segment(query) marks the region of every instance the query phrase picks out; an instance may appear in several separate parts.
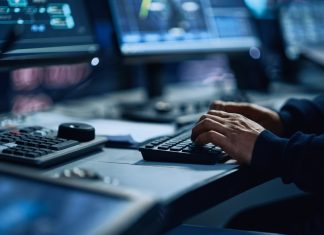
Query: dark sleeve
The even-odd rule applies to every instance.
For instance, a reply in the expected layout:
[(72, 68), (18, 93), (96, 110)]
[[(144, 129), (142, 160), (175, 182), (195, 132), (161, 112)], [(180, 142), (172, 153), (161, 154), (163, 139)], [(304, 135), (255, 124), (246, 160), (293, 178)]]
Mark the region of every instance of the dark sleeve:
[(279, 114), (284, 125), (285, 131), (285, 136), (289, 137), (293, 134), (298, 131), (305, 133), (320, 134), (324, 133), (324, 94), (311, 101), (311, 100), (296, 99), (292, 99), (287, 102), (283, 107), (279, 113)]
[(290, 139), (281, 138), (268, 131), (264, 131), (259, 136), (255, 145), (251, 165), (252, 168), (262, 173), (266, 172), (271, 175), (282, 178), (285, 183), (295, 183), (298, 187), (307, 192), (322, 194), (324, 194), (324, 169), (323, 171), (324, 163), (324, 135), (305, 134), (298, 132), (292, 135)]

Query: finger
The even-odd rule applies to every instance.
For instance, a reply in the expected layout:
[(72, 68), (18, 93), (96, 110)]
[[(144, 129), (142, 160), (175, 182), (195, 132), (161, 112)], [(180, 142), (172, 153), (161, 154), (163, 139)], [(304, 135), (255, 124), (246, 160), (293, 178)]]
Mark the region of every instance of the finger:
[(192, 133), (191, 139), (194, 141), (195, 141), (197, 137), (201, 134), (205, 132), (212, 131), (216, 131), (224, 135), (226, 135), (227, 132), (225, 126), (220, 123), (214, 120), (208, 118), (201, 121), (193, 128)]
[(210, 132), (205, 132), (199, 135), (196, 140), (195, 143), (200, 144), (198, 145), (203, 145), (211, 143), (220, 147), (223, 149), (227, 147), (228, 141), (227, 137), (215, 131), (208, 131)]
[(228, 118), (232, 116), (232, 114), (224, 111), (214, 110), (210, 110), (208, 113), (209, 115), (216, 116), (223, 118)]
[(215, 101), (210, 105), (209, 109), (212, 110), (224, 110), (225, 102), (221, 101)]
[(211, 110), (217, 110), (224, 111), (230, 113), (240, 113), (245, 112), (245, 111), (249, 105), (248, 103), (243, 103), (229, 102), (215, 101), (211, 106)]
[(207, 112), (209, 113), (203, 115), (199, 120), (198, 123), (206, 119), (211, 119), (218, 122), (222, 124), (225, 124), (225, 122), (224, 118), (227, 118), (225, 117), (226, 116), (222, 117), (215, 115), (210, 114), (210, 112)]

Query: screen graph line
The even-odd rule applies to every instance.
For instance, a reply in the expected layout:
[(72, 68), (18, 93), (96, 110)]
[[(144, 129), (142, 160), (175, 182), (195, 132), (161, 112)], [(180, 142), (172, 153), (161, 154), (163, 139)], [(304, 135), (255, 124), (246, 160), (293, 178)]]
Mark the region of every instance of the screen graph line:
[(142, 0), (140, 11), (139, 16), (142, 19), (146, 19), (148, 17), (149, 13), (149, 9), (152, 2), (152, 0)]

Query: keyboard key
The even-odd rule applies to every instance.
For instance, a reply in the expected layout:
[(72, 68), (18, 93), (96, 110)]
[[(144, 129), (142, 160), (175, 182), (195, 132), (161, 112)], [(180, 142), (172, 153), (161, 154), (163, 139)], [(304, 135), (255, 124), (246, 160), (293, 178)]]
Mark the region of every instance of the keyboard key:
[(50, 146), (49, 150), (50, 149), (55, 150), (61, 150), (71, 147), (78, 145), (79, 143), (78, 141), (70, 140), (59, 144), (57, 144)]
[(51, 145), (45, 144), (39, 144), (39, 148), (48, 149), (49, 149)]
[(4, 138), (0, 140), (4, 143), (10, 143), (14, 142), (14, 140), (9, 138)]
[(14, 151), (12, 149), (8, 148), (6, 149), (5, 149), (1, 152), (4, 153), (9, 154), (13, 154)]
[(25, 145), (32, 147), (36, 147), (39, 145), (33, 142), (27, 142), (27, 144)]
[(41, 155), (35, 152), (29, 152), (25, 154), (25, 157), (32, 158), (36, 158), (41, 156)]
[(45, 152), (47, 154), (54, 153), (55, 151), (47, 149), (41, 149), (41, 151)]
[(23, 140), (19, 140), (15, 142), (17, 143), (15, 144), (19, 145), (23, 145), (23, 146), (28, 144), (29, 143)]
[(46, 151), (38, 150), (34, 152), (38, 154), (41, 156), (43, 156), (47, 154)]
[(215, 154), (222, 154), (222, 150), (216, 149), (212, 149), (208, 151), (210, 151), (210, 153)]
[(167, 146), (159, 146), (158, 149), (164, 150), (168, 150), (170, 148)]
[(144, 147), (149, 148), (150, 148), (150, 149), (155, 147), (155, 145), (151, 144), (149, 144)]
[(190, 153), (191, 152), (191, 148), (187, 147), (182, 150), (182, 151), (186, 153)]
[(21, 150), (17, 150), (13, 152), (15, 155), (24, 156), (25, 154), (25, 152)]
[(157, 145), (161, 143), (161, 141), (154, 141), (150, 143), (153, 145)]
[(179, 144), (176, 146), (181, 147), (183, 148), (189, 146), (186, 144)]
[(174, 151), (181, 151), (182, 149), (182, 147), (174, 146), (176, 147), (173, 147), (169, 150)]

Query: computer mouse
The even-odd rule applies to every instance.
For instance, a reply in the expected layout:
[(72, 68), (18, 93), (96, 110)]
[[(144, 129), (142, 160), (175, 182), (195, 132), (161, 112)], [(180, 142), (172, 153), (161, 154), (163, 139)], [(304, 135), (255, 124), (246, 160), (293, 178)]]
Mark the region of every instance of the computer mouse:
[(95, 139), (95, 128), (90, 125), (83, 123), (64, 123), (59, 126), (58, 133), (58, 137), (61, 138), (83, 142), (87, 142)]
[(73, 179), (78, 179), (91, 180), (95, 180), (102, 181), (103, 179), (103, 177), (101, 175), (94, 171), (88, 169), (80, 168), (74, 168), (72, 169), (66, 169), (58, 175), (58, 178)]

